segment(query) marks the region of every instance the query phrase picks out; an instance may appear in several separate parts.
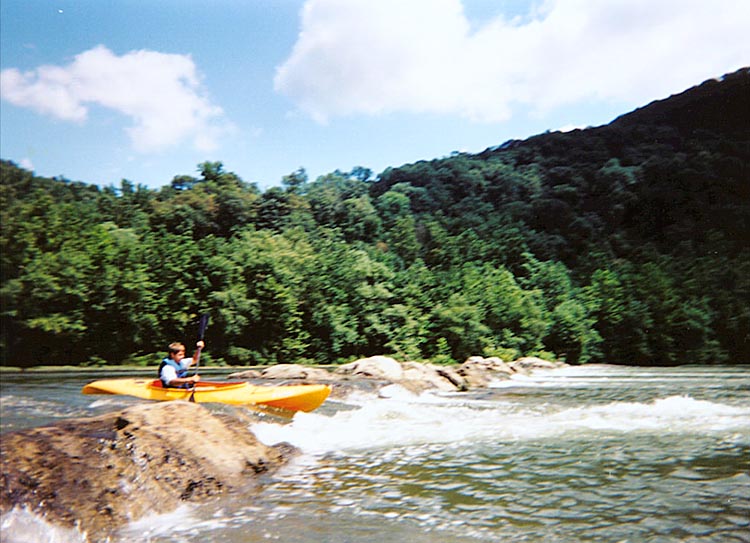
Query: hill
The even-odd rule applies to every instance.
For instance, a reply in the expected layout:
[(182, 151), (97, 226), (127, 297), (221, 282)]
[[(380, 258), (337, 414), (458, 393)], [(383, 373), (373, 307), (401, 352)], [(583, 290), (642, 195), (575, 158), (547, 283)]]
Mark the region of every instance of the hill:
[(123, 181), (120, 187), (100, 187), (61, 179), (41, 179), (5, 160), (2, 164), (2, 342), (3, 364), (126, 361), (154, 362), (152, 352), (173, 338), (184, 338), (194, 316), (207, 310), (213, 316), (208, 352), (217, 363), (340, 362), (359, 355), (392, 354), (401, 358), (459, 361), (472, 354), (512, 357), (533, 354), (560, 357), (577, 364), (589, 361), (635, 364), (750, 363), (750, 70), (746, 68), (626, 114), (605, 126), (510, 141), (477, 154), (461, 154), (387, 169), (374, 179), (370, 170), (336, 171), (310, 182), (302, 169), (263, 193), (213, 161), (199, 165), (200, 177), (179, 176), (158, 192)]
[[(747, 203), (750, 196), (750, 70), (744, 69), (718, 80), (713, 80), (665, 100), (658, 101), (619, 118), (607, 126), (563, 133), (547, 133), (522, 141), (511, 141), (476, 155), (460, 155), (386, 171), (372, 190), (376, 197), (398, 185), (411, 187), (412, 209), (417, 213), (443, 213), (457, 217), (469, 209), (501, 216), (534, 233), (529, 239), (538, 257), (560, 259), (575, 267), (581, 256), (601, 251), (609, 257), (622, 257), (650, 242), (663, 252), (714, 251), (716, 242), (727, 243), (733, 252), (747, 247)], [(430, 198), (419, 199), (425, 190)]]

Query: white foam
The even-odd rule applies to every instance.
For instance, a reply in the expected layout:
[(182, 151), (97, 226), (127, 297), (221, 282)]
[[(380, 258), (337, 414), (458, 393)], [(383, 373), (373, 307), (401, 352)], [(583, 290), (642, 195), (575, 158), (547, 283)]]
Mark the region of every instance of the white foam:
[[(663, 385), (691, 388), (697, 386), (720, 388), (724, 380), (740, 379), (748, 376), (746, 372), (729, 373), (724, 369), (711, 371), (704, 368), (698, 369), (681, 368), (667, 372), (660, 369), (648, 368), (641, 369), (623, 366), (599, 365), (588, 365), (584, 366), (571, 366), (560, 368), (535, 370), (528, 374), (514, 374), (507, 378), (495, 380), (489, 384), (489, 388), (501, 389), (524, 388), (611, 388), (625, 386), (654, 386), (663, 389)], [(720, 381), (716, 382), (717, 377)]]
[(98, 399), (90, 403), (88, 407), (92, 409), (95, 409), (103, 407), (117, 406), (123, 402), (119, 399), (103, 398), (105, 399)]
[(616, 402), (565, 409), (526, 403), (469, 401), (458, 397), (415, 396), (410, 399), (373, 399), (358, 408), (340, 411), (328, 416), (317, 413), (298, 413), (290, 424), (282, 425), (266, 422), (255, 424), (252, 429), (261, 441), (271, 445), (285, 440), (313, 455), (346, 450), (362, 450), (436, 443), (499, 442), (511, 440), (545, 438), (582, 430), (615, 432), (654, 431), (670, 433), (708, 432), (712, 431), (750, 429), (750, 408), (742, 408), (680, 396), (673, 396), (644, 403)]
[(659, 430), (667, 432), (716, 431), (720, 430), (746, 428), (750, 427), (750, 409), (731, 406), (707, 401), (697, 400), (687, 396), (672, 396), (647, 403), (617, 402), (604, 405), (569, 409), (556, 414), (553, 419), (568, 425), (592, 429), (604, 429), (620, 431), (649, 430)]
[(10, 512), (0, 515), (0, 528), (3, 543), (74, 543), (78, 542), (84, 543), (88, 541), (85, 535), (76, 529), (62, 527), (49, 523), (43, 518), (24, 509), (14, 508)]
[(218, 515), (211, 519), (198, 519), (196, 507), (184, 503), (171, 512), (159, 514), (150, 514), (130, 523), (121, 529), (119, 533), (123, 541), (140, 541), (145, 543), (150, 541), (154, 538), (162, 538), (181, 533), (191, 533), (195, 532), (208, 533), (224, 526), (226, 522)]

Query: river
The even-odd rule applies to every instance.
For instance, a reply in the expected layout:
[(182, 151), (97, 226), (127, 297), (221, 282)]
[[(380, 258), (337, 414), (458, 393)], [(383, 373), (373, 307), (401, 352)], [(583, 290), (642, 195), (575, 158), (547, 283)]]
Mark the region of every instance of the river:
[[(361, 391), (343, 400), (329, 400), (317, 412), (299, 414), (286, 423), (258, 415), (251, 428), (266, 444), (289, 441), (304, 452), (290, 464), (263, 482), (260, 493), (232, 497), (202, 505), (183, 505), (172, 514), (138, 520), (121, 531), (116, 542), (184, 543), (207, 542), (362, 543), (366, 542), (463, 543), (522, 542), (750, 542), (750, 367), (633, 368), (603, 365), (565, 368), (499, 382), (479, 392), (414, 396), (397, 387), (389, 387), (385, 398)], [(46, 424), (63, 418), (95, 415), (138, 403), (135, 398), (82, 396), (79, 389), (91, 376), (62, 374), (2, 375), (2, 431)], [(15, 511), (1, 518), (4, 543), (83, 541), (81, 535), (54, 527), (25, 512)]]

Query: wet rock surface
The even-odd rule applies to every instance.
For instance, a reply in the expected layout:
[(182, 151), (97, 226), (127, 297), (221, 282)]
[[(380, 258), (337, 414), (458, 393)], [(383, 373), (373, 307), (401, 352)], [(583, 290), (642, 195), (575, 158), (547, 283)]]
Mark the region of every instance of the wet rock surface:
[(5, 513), (16, 507), (25, 508), (58, 525), (77, 527), (95, 540), (104, 539), (123, 525), (150, 513), (170, 512), (184, 502), (200, 502), (238, 490), (247, 490), (256, 485), (260, 474), (274, 470), (295, 453), (291, 446), (269, 447), (259, 442), (243, 421), (230, 415), (215, 415), (201, 405), (185, 402), (167, 402), (146, 404), (94, 418), (70, 420), (56, 425), (3, 434), (0, 449), (1, 473), (0, 510)]

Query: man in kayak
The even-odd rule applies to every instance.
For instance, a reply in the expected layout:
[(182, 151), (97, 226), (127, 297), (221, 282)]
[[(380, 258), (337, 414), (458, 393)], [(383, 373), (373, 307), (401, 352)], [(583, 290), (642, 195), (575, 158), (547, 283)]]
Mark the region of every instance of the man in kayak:
[(176, 342), (170, 344), (168, 348), (168, 356), (162, 360), (159, 370), (159, 377), (164, 387), (179, 388), (193, 388), (200, 379), (199, 375), (187, 376), (188, 368), (199, 361), (200, 353), (205, 344), (202, 340), (197, 342), (196, 346), (196, 350), (192, 358), (185, 358), (185, 347), (182, 343)]

